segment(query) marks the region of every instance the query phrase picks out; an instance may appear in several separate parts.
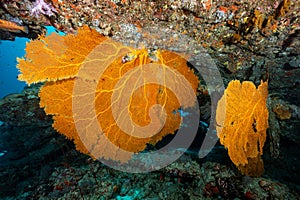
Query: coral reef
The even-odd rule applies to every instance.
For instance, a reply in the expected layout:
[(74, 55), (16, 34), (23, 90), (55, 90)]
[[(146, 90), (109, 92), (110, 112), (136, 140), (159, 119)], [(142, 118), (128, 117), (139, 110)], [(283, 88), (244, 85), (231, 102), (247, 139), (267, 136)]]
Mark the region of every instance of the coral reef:
[(110, 170), (98, 163), (89, 161), (81, 166), (65, 166), (55, 168), (50, 176), (47, 184), (40, 184), (38, 190), (28, 192), (26, 198), (37, 198), (41, 196), (45, 199), (70, 199), (74, 198), (95, 199), (191, 199), (230, 199), (234, 198), (245, 199), (256, 199), (261, 200), (269, 198), (280, 199), (295, 199), (299, 197), (288, 189), (285, 185), (269, 179), (261, 178), (252, 178), (248, 177), (242, 178), (236, 176), (233, 171), (222, 165), (212, 162), (208, 162), (200, 166), (197, 162), (187, 157), (177, 161), (163, 170), (148, 174), (128, 174)]
[(4, 122), (8, 125), (16, 127), (37, 126), (39, 127), (48, 126), (52, 123), (51, 116), (47, 116), (43, 110), (43, 109), (39, 108), (39, 102), (40, 100), (37, 94), (41, 86), (36, 85), (36, 86), (29, 88), (25, 89), (22, 94), (10, 94), (6, 96), (2, 99), (0, 99), (0, 120)]
[[(34, 84), (44, 73), (27, 63), (28, 71), (24, 68), (22, 72), (31, 84), (23, 93), (9, 95), (0, 101), (0, 199), (110, 199), (276, 199), (299, 199), (300, 183), (300, 155), (298, 150), (300, 145), (300, 86), (299, 82), (300, 72), (300, 19), (299, 15), (300, 5), (297, 0), (264, 0), (260, 1), (246, 0), (237, 1), (215, 0), (176, 0), (154, 1), (114, 0), (0, 0), (0, 18), (29, 28), (29, 34), (0, 30), (0, 40), (12, 40), (16, 37), (26, 37), (37, 40), (30, 42), (49, 50), (40, 52), (43, 59), (34, 64), (47, 66), (49, 56), (55, 56), (57, 60), (51, 60), (51, 64), (69, 63), (73, 72), (65, 75), (57, 70), (52, 72), (50, 68), (46, 70), (49, 77), (42, 78), (46, 85), (53, 81), (57, 84), (77, 75), (77, 68), (86, 54), (82, 51), (81, 44), (89, 38), (83, 37), (75, 41), (80, 45), (68, 46), (67, 41), (75, 40), (80, 34), (79, 28), (86, 25), (96, 30), (94, 35), (102, 34), (131, 47), (140, 47), (140, 43), (150, 49), (163, 49), (181, 52), (194, 44), (194, 49), (205, 48), (215, 62), (226, 86), (232, 80), (251, 81), (258, 86), (262, 80), (268, 80), (268, 93), (267, 105), (269, 113), (269, 125), (262, 155), (265, 171), (262, 178), (251, 178), (240, 174), (231, 163), (224, 147), (218, 144), (204, 160), (191, 160), (186, 156), (162, 170), (146, 174), (128, 174), (110, 169), (76, 151), (73, 143), (56, 133), (51, 126), (53, 120), (39, 106), (39, 87)], [(201, 125), (204, 133), (211, 116), (209, 95), (214, 92), (200, 86), (198, 93), (201, 106)], [(45, 27), (51, 25), (69, 35), (63, 39), (54, 35), (45, 38)], [(32, 10), (38, 3), (44, 4), (33, 14)], [(133, 58), (129, 56), (118, 59), (126, 63)], [(66, 48), (60, 51), (53, 50), (61, 45)], [(191, 38), (195, 44), (186, 43), (186, 38)], [(68, 34), (77, 32), (76, 38)], [(69, 138), (77, 134), (69, 132)], [(73, 124), (62, 120), (68, 126)], [(61, 91), (60, 95), (70, 96)], [(49, 42), (54, 46), (45, 46)], [(31, 69), (37, 76), (32, 76)], [(199, 145), (200, 139), (194, 141)], [(39, 55), (29, 55), (35, 58)], [(62, 75), (64, 80), (58, 80)]]
[(1, 153), (0, 160), (0, 185), (1, 189), (0, 194), (1, 200), (3, 196), (13, 196), (19, 192), (29, 188), (32, 181), (30, 177), (36, 176), (37, 179), (47, 178), (52, 172), (51, 163), (62, 162), (62, 153), (72, 146), (65, 142), (64, 138), (56, 133), (51, 126), (52, 122), (51, 117), (46, 115), (43, 109), (39, 108), (39, 100), (38, 93), (40, 86), (36, 85), (26, 89), (20, 94), (11, 94), (0, 100), (0, 119), (3, 123), (0, 127), (0, 149)]
[[(163, 169), (152, 173), (142, 174), (130, 174), (111, 169), (92, 159), (75, 151), (73, 145), (61, 135), (57, 134), (51, 127), (52, 120), (48, 118), (46, 123), (42, 120), (46, 115), (39, 121), (27, 121), (38, 119), (35, 117), (18, 119), (20, 127), (14, 126), (15, 121), (14, 116), (4, 114), (9, 110), (1, 110), (1, 120), (5, 122), (0, 128), (0, 150), (7, 150), (4, 156), (0, 156), (0, 171), (1, 187), (0, 196), (4, 199), (60, 199), (98, 199), (105, 198), (118, 199), (134, 197), (138, 199), (152, 198), (161, 199), (214, 199), (218, 198), (227, 199), (237, 198), (244, 199), (298, 199), (299, 195), (284, 183), (268, 178), (251, 178), (247, 176), (242, 176), (229, 166), (220, 163), (220, 156), (225, 156), (219, 151), (209, 155), (209, 159), (216, 157), (214, 162), (201, 162), (193, 159), (188, 155), (184, 155), (175, 162)], [(21, 94), (6, 97), (4, 102), (10, 102), (10, 105), (4, 104), (6, 108), (14, 108), (22, 113), (28, 113), (27, 109), (22, 111), (25, 107), (29, 95), (37, 97), (39, 87), (33, 85)], [(292, 150), (274, 162), (281, 166), (287, 161), (282, 159), (293, 157), (291, 153), (296, 151)], [(271, 169), (277, 178), (281, 174), (286, 177), (288, 173), (281, 173), (290, 166), (283, 166), (278, 169)], [(38, 101), (34, 101), (36, 106), (29, 106), (34, 111), (40, 110)], [(297, 169), (292, 177), (295, 181), (297, 175)], [(277, 102), (273, 100), (275, 105), (279, 103), (284, 104), (284, 102)], [(296, 112), (291, 116), (296, 120)], [(291, 162), (297, 162), (292, 159)]]

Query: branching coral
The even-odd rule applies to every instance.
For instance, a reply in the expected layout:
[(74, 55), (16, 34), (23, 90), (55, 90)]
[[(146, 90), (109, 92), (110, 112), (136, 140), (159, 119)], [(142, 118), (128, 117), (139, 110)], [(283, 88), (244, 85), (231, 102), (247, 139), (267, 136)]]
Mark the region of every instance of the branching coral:
[[(182, 83), (179, 76), (169, 76), (175, 73), (168, 73), (169, 68), (175, 70), (191, 84), (193, 91), (191, 95), (195, 95), (198, 84), (198, 79), (193, 72), (187, 65), (185, 59), (175, 53), (167, 51), (160, 51), (156, 52), (157, 60), (151, 60), (147, 50), (135, 50), (115, 42), (106, 42), (102, 51), (98, 51), (96, 46), (108, 39), (88, 27), (79, 28), (78, 35), (59, 36), (56, 34), (40, 38), (27, 44), (26, 49), (26, 57), (18, 60), (18, 67), (21, 73), (19, 79), (25, 81), (29, 84), (39, 82), (46, 82), (39, 92), (40, 100), (40, 106), (45, 108), (46, 113), (53, 115), (54, 122), (53, 127), (68, 138), (74, 141), (78, 150), (88, 154), (93, 150), (98, 152), (111, 151), (105, 154), (105, 158), (123, 161), (127, 161), (129, 157), (119, 153), (118, 148), (133, 153), (144, 150), (147, 143), (154, 144), (168, 134), (173, 133), (179, 128), (181, 121), (180, 114), (173, 112), (181, 107), (190, 107), (194, 104), (187, 95), (187, 101), (181, 106), (175, 94), (167, 88), (171, 87), (176, 88)], [(86, 106), (87, 101), (83, 100), (92, 96), (94, 99), (91, 103), (95, 104), (97, 123), (94, 123), (93, 118), (77, 116), (76, 123), (84, 123), (83, 130), (85, 139), (79, 136), (74, 117), (74, 98), (79, 96), (82, 100), (78, 112), (83, 115), (90, 111)], [(113, 114), (113, 105), (122, 102), (126, 93), (131, 93), (130, 99), (116, 119)], [(88, 70), (84, 76), (79, 76), (80, 67), (97, 66), (96, 70), (103, 71), (102, 76), (97, 79), (90, 78), (95, 72)], [(155, 126), (148, 126), (154, 128), (161, 127), (157, 134), (146, 137), (139, 135), (139, 127), (146, 127), (150, 124)], [(151, 74), (156, 74), (152, 78), (159, 79), (161, 84), (148, 83), (136, 88), (137, 82), (143, 82), (146, 78), (142, 76), (135, 76), (135, 74)], [(151, 118), (152, 107), (159, 104), (161, 106), (158, 111), (163, 117)], [(131, 52), (127, 58), (121, 57), (114, 60), (114, 55), (124, 51)], [(107, 148), (107, 144), (103, 138), (104, 136), (117, 147), (116, 151)], [(79, 88), (80, 94), (74, 93), (75, 81), (83, 81)], [(96, 90), (92, 92), (90, 87), (86, 86), (86, 82), (97, 82)], [(153, 67), (147, 69), (143, 66), (151, 63), (160, 64), (160, 68)], [(95, 131), (98, 123), (102, 127), (102, 131)], [(127, 77), (130, 71), (133, 81)], [(124, 84), (117, 85), (125, 77)], [(118, 125), (125, 127), (127, 131), (122, 130)], [(92, 148), (86, 146), (90, 141)], [(184, 94), (184, 90), (176, 92)], [(127, 116), (132, 119), (129, 122)], [(83, 145), (82, 138), (85, 142)], [(166, 120), (162, 120), (165, 116)]]
[(268, 127), (268, 111), (266, 105), (266, 100), (268, 95), (267, 82), (262, 82), (257, 89), (253, 83), (248, 81), (241, 83), (236, 80), (230, 82), (223, 96), (218, 103), (216, 118), (217, 124), (217, 130), (220, 141), (228, 150), (228, 153), (232, 161), (240, 170), (244, 174), (254, 176), (260, 176), (263, 172), (263, 163), (261, 156), (263, 153), (263, 148), (266, 138), (266, 131)]

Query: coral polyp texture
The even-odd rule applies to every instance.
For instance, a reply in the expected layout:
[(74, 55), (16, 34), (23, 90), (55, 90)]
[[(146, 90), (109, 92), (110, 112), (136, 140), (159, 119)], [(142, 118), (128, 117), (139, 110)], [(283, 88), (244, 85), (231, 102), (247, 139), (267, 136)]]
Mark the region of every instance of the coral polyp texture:
[[(97, 158), (91, 154), (90, 150), (107, 151), (107, 141), (100, 139), (104, 137), (117, 148), (109, 153), (99, 153), (106, 159), (112, 159), (124, 162), (130, 159), (132, 154), (144, 150), (147, 144), (155, 144), (168, 134), (172, 134), (180, 127), (181, 117), (179, 113), (173, 112), (181, 108), (194, 106), (195, 102), (188, 99), (181, 105), (175, 93), (168, 88), (177, 88), (182, 82), (179, 76), (184, 77), (190, 85), (195, 96), (198, 85), (198, 79), (193, 70), (187, 66), (185, 58), (173, 52), (165, 50), (160, 50), (155, 53), (157, 59), (151, 59), (147, 49), (134, 49), (112, 41), (93, 30), (87, 27), (79, 28), (77, 35), (60, 36), (55, 33), (49, 36), (41, 36), (38, 40), (34, 40), (27, 44), (25, 57), (18, 60), (18, 67), (20, 71), (19, 80), (25, 81), (29, 84), (40, 82), (45, 83), (40, 90), (40, 106), (44, 108), (46, 113), (52, 115), (54, 120), (53, 127), (69, 139), (73, 140), (76, 145), (77, 150)], [(74, 117), (74, 97), (81, 99), (86, 99), (93, 96), (92, 102), (97, 123), (87, 117)], [(130, 78), (138, 73), (143, 74), (158, 74), (153, 78), (161, 80), (160, 85), (152, 82), (136, 87), (139, 81), (143, 81), (147, 78), (136, 76), (134, 80)], [(157, 133), (148, 137), (139, 136), (138, 127), (148, 126), (154, 123), (154, 128), (159, 128)], [(129, 99), (118, 117), (114, 117), (113, 104), (121, 102), (126, 93), (130, 93)], [(103, 72), (100, 77), (93, 78), (94, 72), (89, 70), (83, 75), (79, 76), (81, 67), (98, 66), (94, 70)], [(83, 127), (84, 135), (88, 138), (83, 142), (75, 122), (87, 124)], [(89, 101), (82, 101), (76, 113), (84, 113), (89, 112), (86, 105)], [(161, 114), (161, 118), (151, 114), (155, 105), (160, 105), (156, 111)], [(96, 82), (95, 92), (85, 85), (89, 82)], [(84, 83), (78, 87), (79, 94), (74, 94), (75, 83), (80, 82)], [(172, 77), (167, 73), (168, 69), (175, 70), (178, 74)], [(118, 148), (133, 153), (125, 155), (119, 153)], [(127, 52), (126, 57), (122, 56), (115, 59), (115, 55), (123, 55), (122, 52)], [(103, 46), (102, 51), (96, 50), (99, 43)], [(99, 123), (102, 130), (94, 132)], [(91, 149), (87, 145), (90, 141), (94, 142)], [(146, 64), (154, 65), (148, 69), (144, 68)], [(120, 124), (124, 126), (128, 133), (119, 127)], [(136, 90), (128, 92), (128, 87)], [(131, 121), (126, 124), (129, 115)], [(123, 84), (117, 84), (123, 79)], [(161, 67), (155, 67), (155, 63)], [(184, 94), (184, 90), (178, 92)]]
[(257, 89), (253, 83), (249, 81), (245, 81), (241, 83), (237, 80), (233, 80), (229, 84), (223, 96), (218, 103), (216, 118), (217, 124), (217, 131), (221, 144), (225, 146), (228, 150), (228, 153), (232, 161), (243, 174), (254, 176), (261, 176), (264, 170), (263, 163), (261, 156), (263, 153), (263, 147), (266, 140), (266, 131), (268, 127), (268, 110), (266, 105), (266, 101), (268, 94), (268, 86), (267, 82), (261, 82)]

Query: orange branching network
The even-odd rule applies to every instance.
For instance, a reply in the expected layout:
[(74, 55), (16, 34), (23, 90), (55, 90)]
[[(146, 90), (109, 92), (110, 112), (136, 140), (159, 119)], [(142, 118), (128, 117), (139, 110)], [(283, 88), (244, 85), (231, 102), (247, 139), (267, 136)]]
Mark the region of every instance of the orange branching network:
[(253, 82), (245, 81), (241, 83), (237, 80), (233, 80), (229, 84), (223, 96), (218, 103), (217, 111), (216, 115), (217, 129), (218, 136), (222, 145), (223, 145), (228, 149), (228, 153), (232, 161), (242, 173), (251, 176), (261, 176), (264, 170), (263, 163), (261, 156), (263, 153), (263, 148), (266, 138), (266, 131), (268, 127), (268, 110), (266, 104), (268, 93), (268, 86), (267, 82), (261, 82), (257, 89)]
[[(165, 123), (160, 131), (156, 134), (150, 137), (137, 137), (132, 134), (125, 132), (117, 126), (123, 121), (128, 120), (121, 117), (115, 119), (112, 113), (111, 99), (113, 94), (116, 90), (116, 84), (125, 74), (131, 70), (139, 68), (146, 64), (151, 63), (161, 64), (167, 68), (171, 68), (177, 70), (185, 79), (189, 81), (195, 93), (198, 86), (198, 80), (193, 71), (188, 67), (184, 58), (175, 53), (169, 51), (163, 50), (157, 53), (158, 60), (151, 59), (146, 49), (137, 50), (121, 45), (117, 45), (108, 43), (106, 52), (94, 52), (96, 59), (90, 59), (88, 56), (96, 46), (108, 39), (94, 30), (87, 27), (79, 29), (77, 35), (71, 35), (61, 36), (54, 34), (47, 36), (42, 36), (37, 40), (32, 41), (27, 44), (25, 58), (18, 59), (18, 67), (20, 71), (19, 80), (25, 81), (29, 84), (40, 82), (45, 82), (39, 93), (40, 99), (40, 106), (44, 108), (46, 113), (53, 115), (54, 122), (53, 127), (59, 132), (63, 134), (69, 139), (73, 140), (76, 145), (77, 150), (87, 154), (90, 154), (76, 130), (72, 107), (73, 91), (75, 82), (81, 67), (86, 64), (98, 63), (110, 63), (98, 80), (94, 102), (96, 115), (103, 132), (99, 133), (88, 133), (92, 137), (99, 138), (104, 134), (109, 141), (119, 148), (133, 153), (143, 151), (147, 144), (155, 144), (168, 134), (172, 134), (179, 128), (181, 121), (180, 115), (173, 112), (181, 107), (175, 94), (168, 89), (170, 85), (162, 85), (151, 83), (138, 88), (134, 91), (124, 111), (129, 112), (131, 120), (136, 124), (142, 127), (148, 125), (151, 121), (149, 114), (150, 108), (154, 105), (159, 104), (164, 108), (166, 115)], [(121, 57), (112, 61), (110, 56), (123, 49), (129, 50), (132, 54), (129, 59), (124, 62)], [(116, 155), (118, 152), (113, 152), (104, 158), (122, 161), (127, 161), (129, 158)], [(176, 78), (166, 82), (172, 85), (180, 84)], [(105, 149), (106, 144), (96, 140), (99, 144), (97, 148)], [(133, 88), (136, 82), (128, 82), (120, 87), (126, 85)], [(90, 89), (82, 86), (82, 94)], [(193, 107), (192, 103), (187, 103), (184, 107)], [(161, 70), (161, 76), (164, 77), (164, 70)], [(85, 112), (85, 106), (82, 106), (82, 112)], [(87, 91), (85, 95), (90, 95)]]

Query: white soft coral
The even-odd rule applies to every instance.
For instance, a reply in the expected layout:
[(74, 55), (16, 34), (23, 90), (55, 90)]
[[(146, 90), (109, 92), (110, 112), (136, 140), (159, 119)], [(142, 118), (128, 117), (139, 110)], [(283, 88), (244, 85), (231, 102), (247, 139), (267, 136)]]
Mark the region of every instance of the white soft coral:
[(34, 3), (32, 8), (31, 9), (31, 15), (37, 17), (35, 18), (40, 18), (38, 17), (42, 14), (45, 15), (49, 17), (53, 15), (55, 14), (53, 13), (57, 13), (56, 9), (50, 4), (49, 4), (45, 2), (43, 1), (45, 0), (36, 0)]

